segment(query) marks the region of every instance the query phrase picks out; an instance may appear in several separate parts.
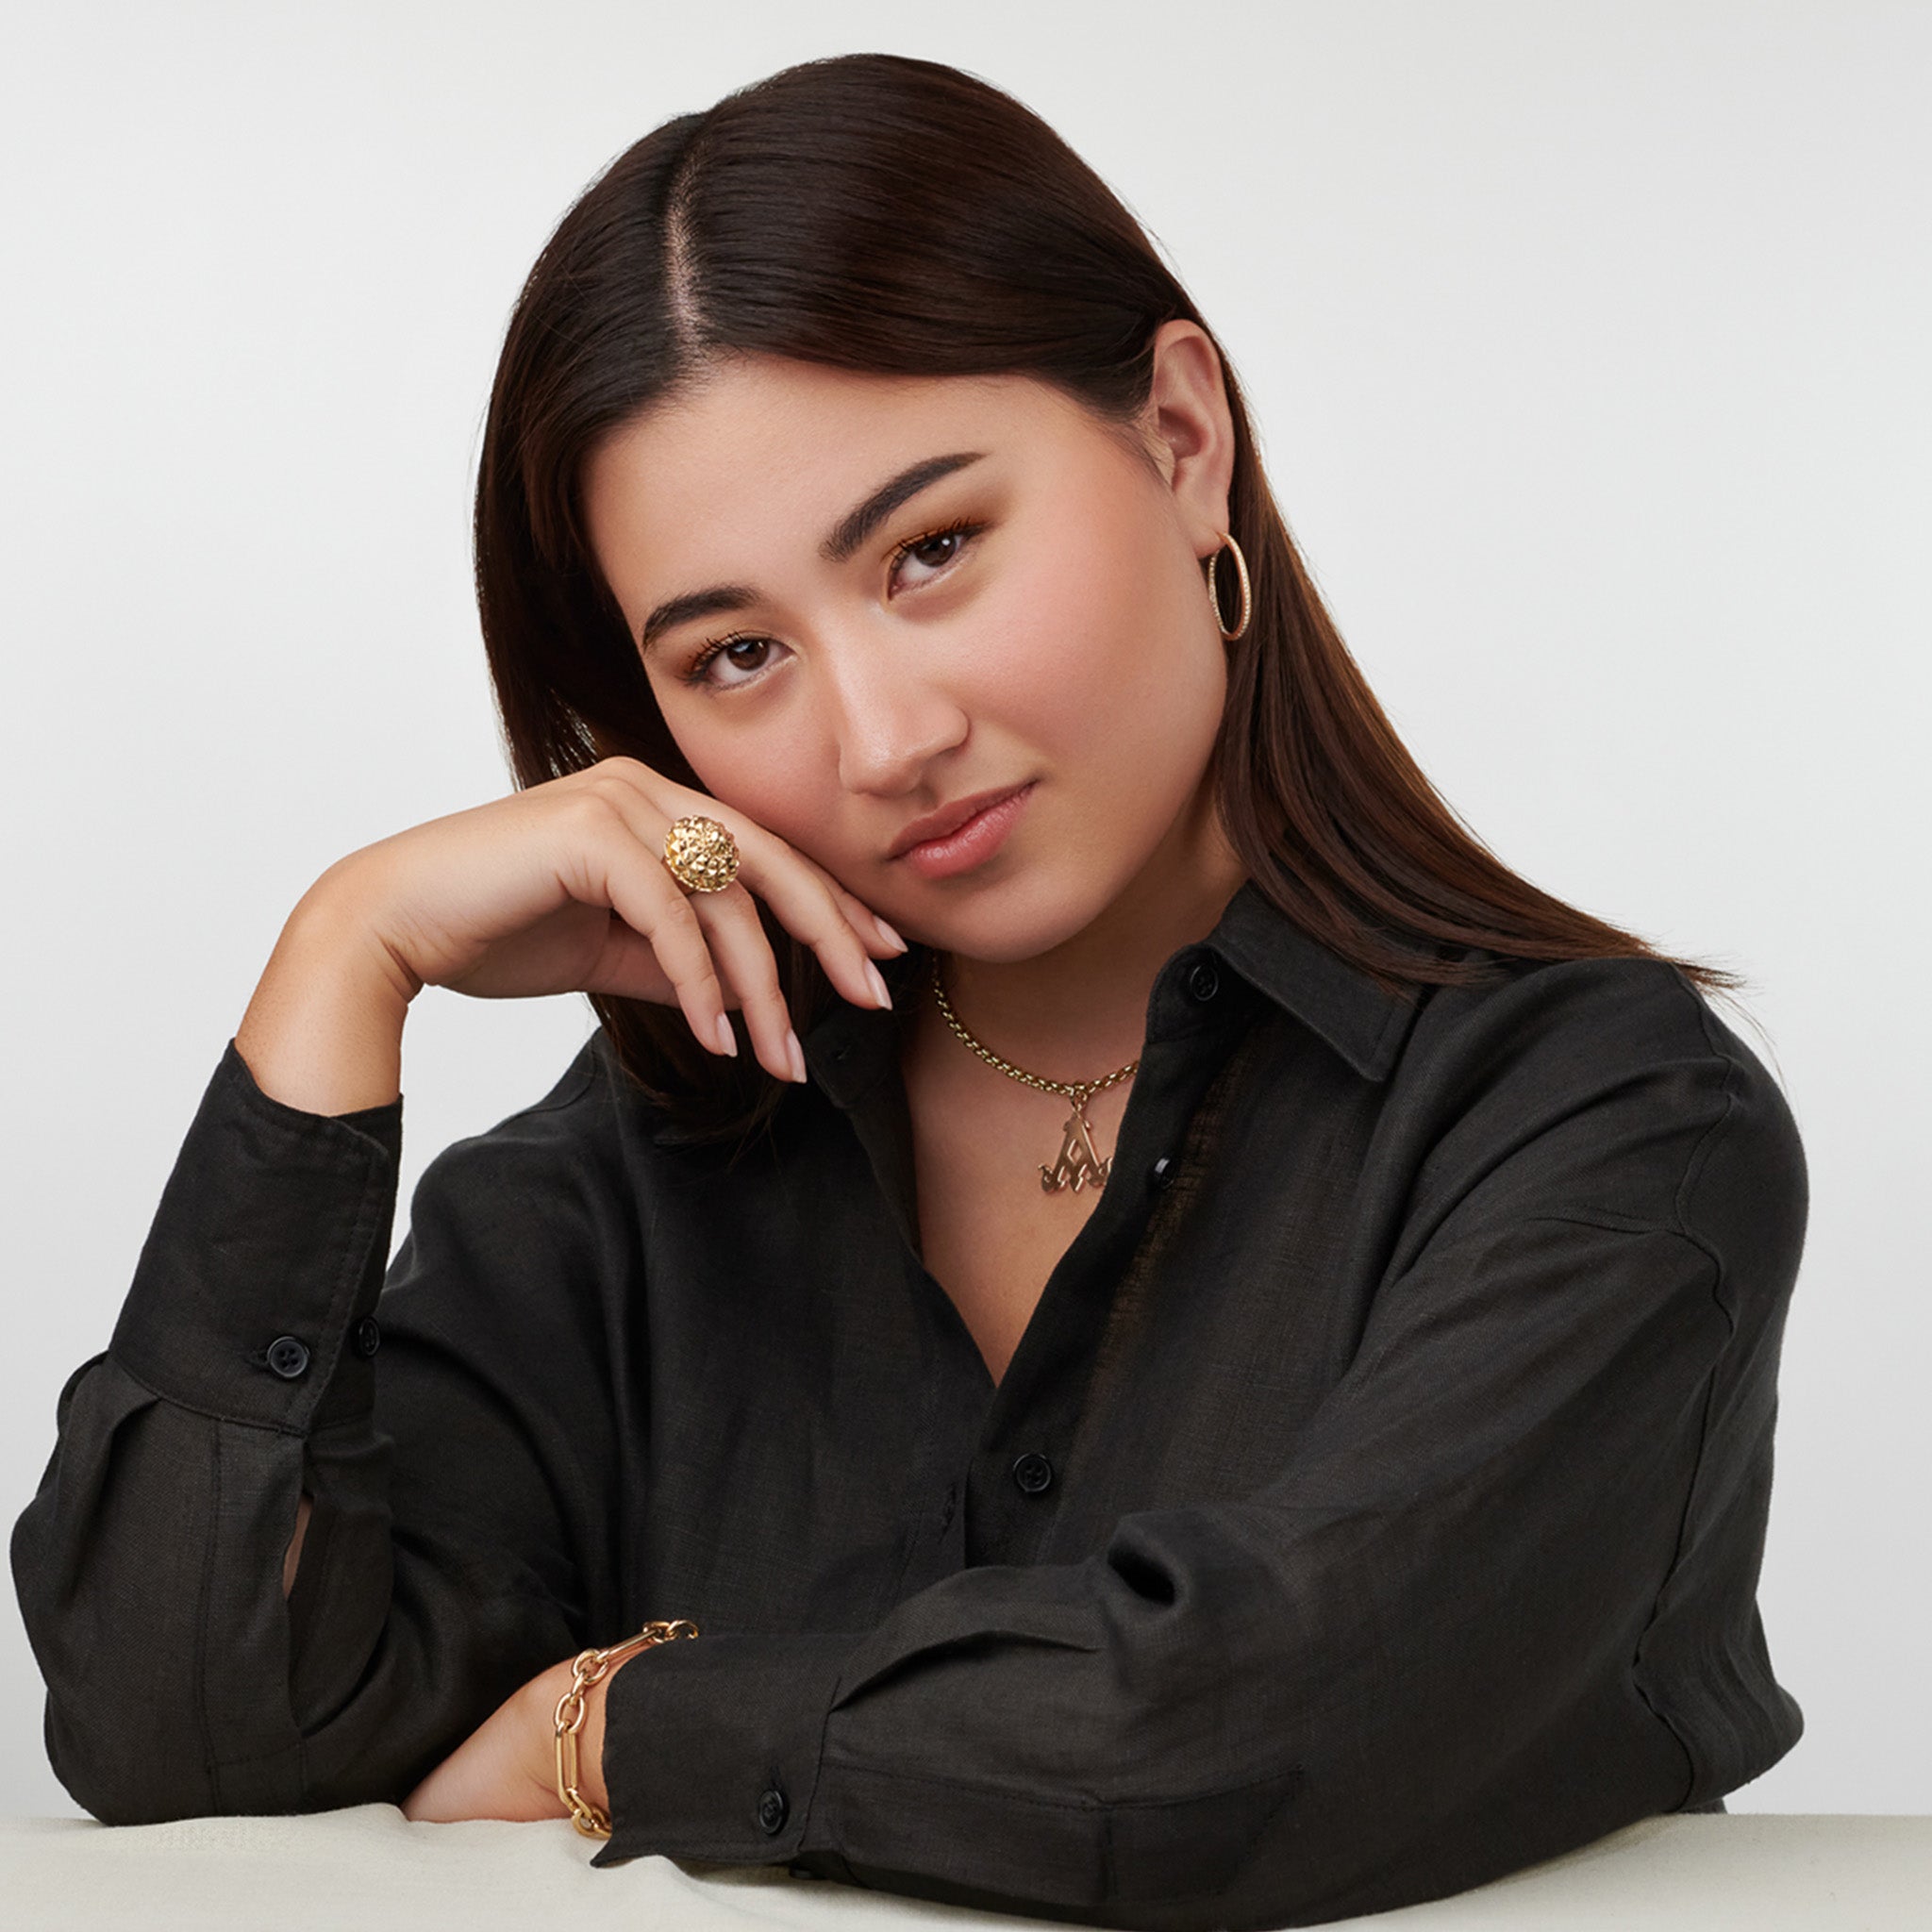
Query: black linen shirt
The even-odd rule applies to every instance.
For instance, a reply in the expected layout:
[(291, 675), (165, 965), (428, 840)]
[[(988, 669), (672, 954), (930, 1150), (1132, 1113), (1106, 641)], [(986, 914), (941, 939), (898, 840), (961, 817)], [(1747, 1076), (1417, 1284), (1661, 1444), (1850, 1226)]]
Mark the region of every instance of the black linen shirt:
[[(897, 1013), (838, 1005), (805, 1041), (811, 1077), (741, 1158), (680, 1139), (591, 1038), (546, 1098), (431, 1162), (388, 1271), (403, 1104), (325, 1118), (264, 1096), (230, 1041), (187, 1133), (110, 1343), (61, 1392), (57, 1452), (11, 1546), (24, 1616), (48, 1685), (49, 1753), (75, 1797), (110, 1823), (397, 1800), (518, 1685), (581, 1647), (682, 1616), (702, 1634), (643, 1654), (611, 1681), (605, 1761), (615, 1831), (598, 1862), (644, 1855), (791, 1869), (961, 1904), (1130, 1928), (1280, 1927), (1385, 1908), (1469, 1887), (1658, 1812), (1703, 1806), (1768, 1769), (1799, 1737), (1800, 1711), (1773, 1675), (1755, 1599), (1770, 1495), (1777, 1354), (1807, 1216), (1805, 1156), (1778, 1085), (1676, 969), (1657, 961), (1497, 962), (1493, 984), (1391, 997), (1242, 887), (1209, 937), (1162, 966), (1106, 1192), (1058, 1264), (998, 1387), (950, 1299), (922, 1266)], [(281, 1562), (305, 1487), (315, 1507), (292, 1597), (283, 1601)], [(924, 953), (884, 963), (903, 1009)]]

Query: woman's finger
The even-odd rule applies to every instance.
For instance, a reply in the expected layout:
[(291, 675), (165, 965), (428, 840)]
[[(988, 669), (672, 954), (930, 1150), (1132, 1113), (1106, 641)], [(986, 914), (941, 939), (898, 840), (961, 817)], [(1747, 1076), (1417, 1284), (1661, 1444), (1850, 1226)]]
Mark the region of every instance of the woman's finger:
[(590, 896), (614, 909), (625, 923), (648, 940), (697, 1039), (711, 1052), (735, 1056), (738, 1050), (725, 1009), (724, 995), (703, 928), (685, 893), (659, 859), (646, 855), (620, 810), (582, 841), (583, 883)]
[(891, 957), (908, 951), (908, 943), (896, 930), (821, 867), (815, 867), (844, 915), (864, 941), (868, 936), (868, 929), (876, 931)]
[(750, 894), (735, 883), (718, 893), (693, 894), (691, 902), (722, 975), (738, 997), (757, 1058), (778, 1078), (796, 1081), (805, 1078), (802, 1049), (796, 1038), (773, 949)]

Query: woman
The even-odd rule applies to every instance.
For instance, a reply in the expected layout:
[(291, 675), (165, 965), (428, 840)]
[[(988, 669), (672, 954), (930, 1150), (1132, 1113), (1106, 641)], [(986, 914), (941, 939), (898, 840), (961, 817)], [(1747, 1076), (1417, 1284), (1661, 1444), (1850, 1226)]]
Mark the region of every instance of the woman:
[[(641, 141), (568, 213), (521, 295), (490, 407), (475, 522), (483, 629), (521, 791), (349, 854), (297, 906), (187, 1135), (110, 1346), (69, 1383), (51, 1469), (13, 1543), (60, 1776), (108, 1821), (397, 1800), (412, 1818), (574, 1816), (604, 1851), (766, 1864), (991, 1908), (1137, 1927), (1307, 1924), (1455, 1891), (1665, 1810), (1714, 1807), (1798, 1738), (1757, 1618), (1779, 1341), (1806, 1224), (1804, 1153), (1777, 1085), (1704, 998), (1733, 982), (1562, 905), (1513, 874), (1463, 830), (1407, 756), (1327, 620), (1267, 491), (1235, 380), (1187, 295), (1106, 187), (1017, 103), (944, 66), (862, 56), (794, 68)], [(430, 1165), (388, 1278), (406, 1012), (425, 985), (495, 998), (588, 991), (603, 1025), (545, 1099)]]

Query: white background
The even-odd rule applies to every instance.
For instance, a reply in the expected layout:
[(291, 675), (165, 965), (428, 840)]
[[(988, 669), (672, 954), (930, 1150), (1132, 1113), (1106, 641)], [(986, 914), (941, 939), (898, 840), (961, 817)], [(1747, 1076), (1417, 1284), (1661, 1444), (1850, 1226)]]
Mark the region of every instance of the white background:
[[(0, 26), (0, 634), (4, 641), (4, 1160), (8, 1346), (0, 1356), (0, 1514), (10, 1524), (41, 1478), (63, 1377), (105, 1343), (181, 1136), (291, 907), (328, 862), (387, 833), (508, 791), (469, 591), (466, 516), (480, 417), (507, 308), (547, 230), (591, 175), (650, 126), (800, 58), (874, 47), (953, 60), (1018, 92), (1113, 182), (1167, 249), (1249, 385), (1276, 488), (1359, 660), (1422, 763), (1482, 837), (1536, 882), (1667, 947), (1741, 968), (1810, 1156), (1812, 1224), (1786, 1347), (1778, 1474), (1761, 1601), (1775, 1667), (1807, 1710), (1807, 1738), (1734, 1808), (1932, 1812), (1926, 1247), (1927, 705), (1932, 8), (1922, 5), (1332, 0), (1241, 6), (708, 4), (14, 5)], [(583, 999), (485, 1004), (433, 991), (416, 1004), (407, 1044), (404, 1200), (431, 1155), (546, 1091), (591, 1024)], [(69, 1812), (39, 1743), (41, 1689), (8, 1591), (0, 1601), (0, 1811)]]

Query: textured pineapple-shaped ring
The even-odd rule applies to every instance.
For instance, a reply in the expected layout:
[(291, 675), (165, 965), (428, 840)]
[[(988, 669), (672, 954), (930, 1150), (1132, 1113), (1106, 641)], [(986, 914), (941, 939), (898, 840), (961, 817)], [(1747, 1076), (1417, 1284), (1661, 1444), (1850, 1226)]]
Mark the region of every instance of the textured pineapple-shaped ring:
[(732, 883), (739, 870), (740, 855), (730, 829), (710, 817), (692, 815), (679, 818), (667, 829), (663, 860), (673, 874), (689, 891), (705, 892), (721, 891)]

